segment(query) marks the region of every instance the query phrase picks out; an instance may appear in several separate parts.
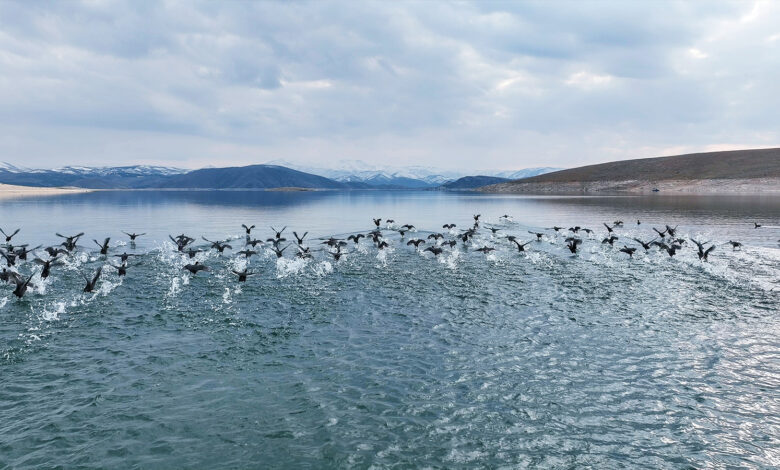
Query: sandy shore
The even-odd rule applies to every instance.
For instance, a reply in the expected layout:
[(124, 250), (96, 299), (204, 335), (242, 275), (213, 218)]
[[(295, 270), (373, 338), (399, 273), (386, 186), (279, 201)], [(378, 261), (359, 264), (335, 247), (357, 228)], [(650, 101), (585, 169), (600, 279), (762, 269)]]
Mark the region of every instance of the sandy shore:
[(641, 180), (615, 181), (561, 182), (530, 182), (526, 183), (514, 182), (504, 183), (478, 188), (479, 192), (500, 193), (555, 194), (582, 194), (623, 192), (628, 193), (652, 193), (655, 188), (662, 194), (771, 194), (780, 195), (780, 178), (764, 178), (760, 179), (720, 179), (651, 181)]
[(77, 193), (81, 193), (94, 191), (90, 189), (65, 187), (36, 187), (20, 186), (4, 184), (0, 184), (0, 198), (28, 196), (55, 195)]

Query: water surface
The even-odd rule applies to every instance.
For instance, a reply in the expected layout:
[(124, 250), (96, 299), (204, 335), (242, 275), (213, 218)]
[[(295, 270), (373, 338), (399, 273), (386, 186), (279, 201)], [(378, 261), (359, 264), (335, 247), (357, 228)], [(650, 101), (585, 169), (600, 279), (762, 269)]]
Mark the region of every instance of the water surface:
[[(387, 467), (523, 467), (672, 468), (722, 466), (768, 468), (780, 465), (780, 355), (779, 344), (780, 197), (526, 197), (430, 192), (182, 192), (104, 192), (0, 201), (1, 227), (22, 226), (18, 243), (58, 244), (56, 233), (87, 232), (77, 253), (18, 301), (6, 286), (0, 296), (0, 468), (78, 467), (161, 468), (242, 468), (260, 465), (284, 468)], [(397, 232), (385, 230), (391, 248), (380, 251), (364, 240), (338, 262), (322, 251), (309, 261), (292, 258), (292, 246), (281, 261), (267, 249), (247, 262), (230, 251), (197, 255), (212, 271), (192, 276), (180, 269), (187, 261), (174, 251), (167, 235), (182, 233), (231, 241), (236, 250), (243, 248), (243, 223), (255, 224), (258, 239), (272, 236), (270, 226), (308, 233), (313, 250), (323, 246), (317, 238), (371, 230), (373, 216), (417, 226), (402, 242)], [(616, 250), (635, 236), (647, 240), (663, 224), (677, 225), (680, 235), (723, 243), (734, 239), (745, 243), (742, 251), (719, 245), (708, 263), (701, 263), (689, 245), (674, 259), (656, 250), (629, 258)], [(407, 239), (426, 236), (450, 221), (466, 228), (480, 212), (484, 225), (471, 246), (459, 246), (437, 257), (404, 244)], [(503, 236), (532, 240), (527, 231), (575, 224), (595, 229), (579, 254), (571, 256), (553, 230), (521, 254)], [(91, 240), (112, 237), (112, 253), (133, 252), (127, 278), (119, 278)], [(106, 265), (97, 293), (83, 294), (81, 273), (89, 273)], [(624, 221), (615, 248), (602, 244), (605, 222)], [(259, 273), (240, 286), (229, 270), (246, 267)], [(121, 231), (148, 232), (133, 247)], [(24, 274), (40, 269), (31, 262), (17, 267)], [(485, 245), (498, 248), (486, 256), (473, 248)], [(499, 227), (495, 237), (485, 226)]]

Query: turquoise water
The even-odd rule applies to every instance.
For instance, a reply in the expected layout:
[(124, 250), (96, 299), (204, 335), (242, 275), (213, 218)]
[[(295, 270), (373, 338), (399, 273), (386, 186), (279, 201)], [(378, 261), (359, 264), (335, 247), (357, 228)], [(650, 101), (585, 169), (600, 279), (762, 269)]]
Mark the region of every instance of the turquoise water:
[[(14, 243), (59, 244), (55, 233), (85, 233), (78, 253), (56, 267), (21, 300), (14, 298), (10, 284), (0, 294), (0, 468), (286, 468), (481, 467), (598, 468), (775, 467), (780, 465), (780, 295), (780, 197), (521, 197), (429, 192), (288, 192), (109, 192), (0, 201), (0, 227), (22, 227)], [(242, 223), (255, 224), (258, 239), (273, 236), (269, 226), (305, 233), (313, 251), (324, 247), (319, 239), (373, 229), (373, 216), (416, 225), (417, 233), (384, 232), (390, 247), (380, 251), (365, 239), (338, 261), (318, 250), (310, 261), (294, 258), (291, 246), (280, 260), (268, 248), (248, 261), (234, 253), (244, 247)], [(689, 245), (673, 258), (662, 252), (638, 250), (631, 260), (617, 249), (634, 236), (646, 239), (662, 224), (678, 225), (679, 234), (720, 244), (705, 264)], [(437, 257), (406, 245), (405, 240), (443, 231), (444, 222), (466, 228), (482, 213), (482, 228), (469, 246), (459, 245)], [(187, 262), (166, 237), (182, 233), (212, 239), (231, 239), (234, 250), (203, 252), (196, 257), (211, 269), (194, 277), (181, 268)], [(503, 236), (534, 239), (527, 231), (575, 224), (595, 229), (579, 254), (573, 256), (553, 230), (521, 254)], [(135, 252), (124, 279), (108, 266), (94, 293), (83, 293), (82, 275), (107, 264), (92, 240), (111, 236), (111, 253)], [(614, 248), (601, 243), (607, 222), (623, 219)], [(241, 285), (229, 270), (247, 266), (258, 274)], [(132, 247), (120, 231), (148, 232)], [(37, 264), (20, 262), (16, 269), (23, 274), (38, 272)], [(743, 241), (742, 251), (721, 244), (730, 240)], [(484, 244), (497, 249), (486, 255), (474, 250)]]

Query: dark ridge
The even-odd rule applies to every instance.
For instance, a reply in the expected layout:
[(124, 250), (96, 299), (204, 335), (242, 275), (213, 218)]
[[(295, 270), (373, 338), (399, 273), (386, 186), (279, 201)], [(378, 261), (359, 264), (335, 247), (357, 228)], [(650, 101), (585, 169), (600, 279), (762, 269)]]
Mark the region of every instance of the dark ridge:
[(498, 177), (477, 175), (479, 176), (468, 176), (460, 178), (456, 180), (445, 183), (438, 187), (441, 189), (472, 189), (488, 185), (502, 183), (510, 181), (510, 179)]

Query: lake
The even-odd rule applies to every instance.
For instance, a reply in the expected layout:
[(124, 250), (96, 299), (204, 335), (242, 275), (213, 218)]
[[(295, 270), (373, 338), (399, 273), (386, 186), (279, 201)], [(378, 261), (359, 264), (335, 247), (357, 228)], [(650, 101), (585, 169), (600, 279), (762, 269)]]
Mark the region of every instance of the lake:
[[(21, 230), (11, 242), (51, 246), (63, 241), (55, 235), (83, 233), (79, 250), (41, 280), (37, 263), (18, 261), (15, 269), (23, 275), (33, 274), (31, 291), (18, 300), (9, 284), (0, 295), (0, 468), (370, 468), (396, 467), (463, 468), (651, 468), (724, 467), (767, 468), (780, 466), (780, 196), (665, 196), (535, 197), (425, 191), (210, 192), (103, 192), (0, 200), (0, 228)], [(280, 260), (266, 245), (249, 259), (235, 253), (244, 249), (243, 223), (256, 225), (251, 236), (266, 239), (283, 228), (287, 240), (306, 232), (313, 259), (297, 259), (292, 245)], [(347, 244), (339, 261), (324, 251), (323, 239), (370, 231), (379, 217), (417, 227), (403, 236), (381, 223), (388, 247), (379, 251), (369, 239)], [(654, 247), (646, 253), (632, 238), (651, 241), (666, 224), (677, 228), (677, 237), (716, 243), (707, 263), (699, 260), (691, 240), (673, 257)], [(191, 260), (177, 252), (167, 235), (190, 234), (204, 250), (195, 257), (211, 269), (193, 276), (181, 268)], [(448, 240), (472, 225), (478, 213), (482, 225), (469, 244), (459, 243), (437, 256), (422, 250), (435, 242), (426, 236), (441, 231)], [(576, 225), (592, 229), (575, 255), (565, 248), (566, 228)], [(132, 254), (125, 278), (107, 264), (124, 251)], [(83, 293), (84, 278), (105, 267), (95, 292)], [(623, 220), (613, 247), (601, 241), (615, 220)], [(229, 241), (233, 248), (219, 254), (200, 238)], [(99, 255), (93, 241), (111, 237), (109, 258)], [(132, 246), (121, 231), (146, 233)], [(230, 270), (256, 272), (241, 284)], [(531, 242), (522, 253), (507, 238)], [(417, 250), (406, 243), (415, 237), (428, 241)], [(632, 258), (618, 250), (625, 245), (639, 248)], [(496, 249), (486, 254), (475, 250), (485, 245)], [(441, 229), (444, 223), (458, 224), (452, 231)], [(539, 242), (528, 230), (545, 233)], [(732, 251), (730, 239), (744, 244)]]

